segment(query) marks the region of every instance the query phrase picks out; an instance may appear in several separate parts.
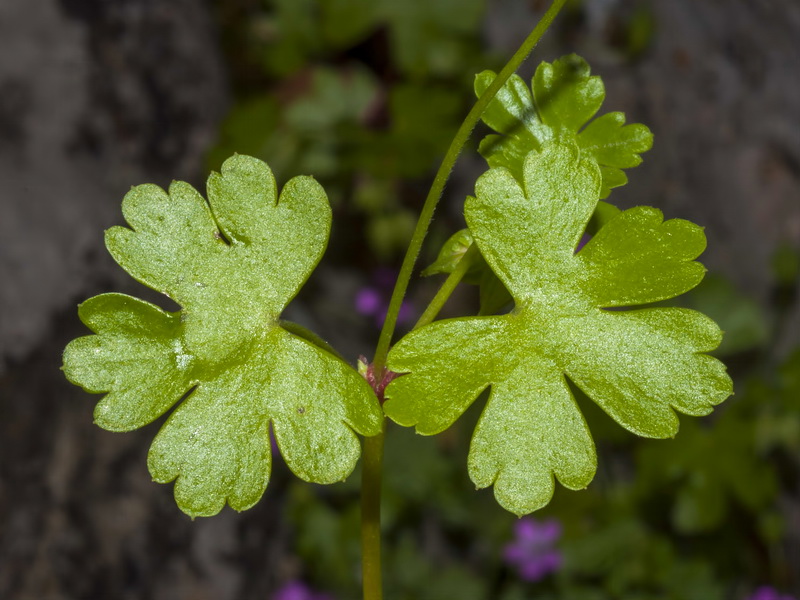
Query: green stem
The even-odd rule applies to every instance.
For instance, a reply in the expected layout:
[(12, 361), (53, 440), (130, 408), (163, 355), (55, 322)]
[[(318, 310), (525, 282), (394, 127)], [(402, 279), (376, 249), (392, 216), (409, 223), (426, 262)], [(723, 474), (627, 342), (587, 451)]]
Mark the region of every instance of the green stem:
[(477, 246), (473, 243), (459, 261), (456, 267), (449, 275), (412, 329), (416, 329), (428, 324), (434, 320), (443, 306), (466, 273), (478, 254)]
[[(363, 451), (361, 506), (361, 531), (363, 594), (364, 600), (381, 600), (382, 596), (380, 504), (382, 477), (382, 461), (386, 426), (385, 421), (382, 430), (377, 436), (365, 438)], [(441, 309), (469, 268), (477, 253), (477, 246), (473, 243), (447, 278), (414, 327), (416, 329), (434, 320)]]
[[(470, 111), (458, 130), (440, 165), (424, 204), (403, 262), (392, 295), (373, 360), (373, 368), (376, 375), (383, 372), (402, 303), (417, 259), (436, 207), (457, 158), (482, 114), (496, 94), (534, 48), (564, 5), (567, 0), (553, 0), (552, 4), (533, 30)], [(380, 500), (382, 480), (382, 465), (385, 425), (380, 435), (364, 439), (362, 482), (362, 518), (361, 525), (363, 596), (364, 600), (382, 600), (380, 509)], [(446, 286), (455, 286), (463, 275), (453, 272), (416, 326), (424, 325), (423, 318), (433, 319), (453, 289), (445, 291)], [(469, 265), (464, 264), (464, 273)]]
[(380, 435), (364, 438), (362, 468), (361, 513), (361, 539), (362, 561), (363, 595), (364, 600), (382, 600), (382, 594), (380, 500), (381, 496), (382, 474), (382, 461), (386, 426), (385, 421)]
[(539, 41), (567, 0), (553, 0), (550, 7), (531, 33), (469, 112), (456, 134), (437, 172), (422, 209), (393, 291), (388, 310), (380, 335), (373, 362), (376, 372), (380, 372), (385, 364), (402, 302), (406, 292), (421, 247), (434, 213), (435, 208), (443, 192), (447, 180), (460, 152), (487, 106), (508, 79), (513, 74)]

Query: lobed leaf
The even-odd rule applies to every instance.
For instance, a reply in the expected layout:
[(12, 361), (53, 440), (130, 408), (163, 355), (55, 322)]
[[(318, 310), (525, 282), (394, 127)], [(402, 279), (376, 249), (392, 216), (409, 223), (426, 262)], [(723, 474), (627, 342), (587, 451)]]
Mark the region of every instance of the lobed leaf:
[(388, 368), (403, 374), (386, 389), (385, 413), (401, 425), (414, 426), (420, 434), (435, 434), (449, 427), (487, 387), (492, 390), (470, 445), (469, 474), (478, 487), (494, 486), (498, 502), (510, 511), (523, 515), (545, 505), (553, 493), (553, 478), (572, 489), (586, 487), (595, 473), (596, 459), (592, 439), (566, 382), (570, 379), (621, 425), (639, 435), (670, 438), (678, 429), (677, 411), (691, 415), (704, 415), (731, 393), (732, 385), (723, 364), (706, 354), (718, 346), (722, 336), (716, 324), (698, 311), (663, 307), (609, 312), (608, 307), (648, 303), (680, 294), (700, 282), (705, 269), (694, 260), (706, 246), (701, 228), (681, 220), (663, 221), (659, 211), (641, 206), (627, 211), (601, 210), (605, 223), (583, 250), (575, 251), (597, 207), (602, 178), (597, 162), (575, 143), (551, 142), (525, 158), (522, 186), (506, 168), (492, 168), (476, 182), (476, 197), (466, 200), (466, 221), (485, 260), (512, 296), (516, 307), (507, 315), (443, 320), (409, 333), (389, 352)]
[[(513, 75), (490, 103), (482, 116), (482, 120), (501, 135), (489, 135), (482, 140), (479, 150), (491, 167), (506, 167), (519, 182), (523, 182), (523, 163), (529, 152), (540, 150), (546, 142), (556, 139), (575, 142), (601, 167), (602, 181), (600, 198), (608, 197), (611, 189), (626, 184), (627, 178), (621, 169), (634, 167), (641, 163), (640, 154), (652, 147), (652, 134), (646, 126), (639, 124), (625, 125), (625, 115), (620, 112), (609, 113), (589, 122), (599, 110), (605, 95), (602, 79), (591, 75), (588, 63), (573, 53), (550, 63), (542, 62), (536, 70), (530, 89), (518, 75)], [(479, 97), (495, 79), (496, 73), (485, 71), (475, 77), (475, 92)]]
[(79, 316), (95, 334), (72, 341), (63, 354), (66, 377), (88, 391), (108, 394), (98, 403), (94, 418), (101, 427), (118, 431), (136, 429), (158, 418), (186, 396), (162, 427), (151, 448), (147, 464), (156, 482), (176, 481), (175, 498), (182, 511), (195, 517), (219, 513), (226, 502), (239, 511), (254, 505), (266, 489), (271, 465), (270, 425), (288, 466), (301, 478), (323, 484), (343, 479), (353, 470), (361, 448), (356, 433), (375, 436), (381, 429), (382, 413), (370, 386), (349, 365), (294, 327), (284, 328), (279, 316), (318, 263), (327, 244), (331, 215), (325, 192), (311, 177), (296, 177), (288, 182), (278, 197), (275, 181), (267, 164), (248, 156), (233, 156), (208, 180), (208, 203), (188, 184), (175, 181), (167, 192), (154, 185), (136, 186), (123, 199), (123, 213), (131, 228), (115, 227), (106, 232), (106, 244), (115, 260), (136, 279), (174, 299), (182, 310), (170, 314), (151, 304), (120, 294), (105, 294), (84, 302)]

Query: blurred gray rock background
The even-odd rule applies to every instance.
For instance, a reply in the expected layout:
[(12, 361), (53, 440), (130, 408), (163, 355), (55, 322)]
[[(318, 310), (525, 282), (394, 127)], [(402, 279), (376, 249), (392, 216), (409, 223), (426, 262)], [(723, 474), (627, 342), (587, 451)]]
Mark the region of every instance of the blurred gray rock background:
[(172, 178), (197, 179), (205, 149), (213, 140), (227, 103), (227, 84), (207, 5), (193, 0), (113, 2), (100, 0), (5, 0), (0, 7), (0, 176), (3, 211), (0, 226), (3, 249), (0, 265), (5, 283), (0, 292), (2, 355), (0, 368), (29, 354), (46, 333), (54, 315), (83, 295), (90, 279), (109, 275), (110, 262), (102, 255), (101, 232), (119, 220), (119, 200), (133, 183), (146, 180), (168, 183)]

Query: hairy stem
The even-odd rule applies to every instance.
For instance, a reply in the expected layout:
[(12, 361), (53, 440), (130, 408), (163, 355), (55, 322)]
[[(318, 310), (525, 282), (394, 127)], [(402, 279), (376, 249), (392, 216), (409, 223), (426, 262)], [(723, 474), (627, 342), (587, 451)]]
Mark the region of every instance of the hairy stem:
[(550, 7), (531, 33), (472, 108), (458, 130), (437, 172), (424, 204), (403, 262), (393, 291), (388, 310), (380, 335), (373, 362), (377, 371), (381, 370), (384, 366), (396, 325), (398, 314), (410, 280), (411, 275), (436, 207), (457, 158), (482, 114), (495, 95), (530, 53), (546, 31), (567, 0), (554, 0)]
[[(400, 309), (415, 264), (438, 202), (457, 158), (475, 126), (491, 100), (530, 53), (549, 27), (567, 0), (553, 0), (552, 4), (533, 30), (470, 111), (458, 130), (440, 165), (424, 204), (400, 270), (392, 295), (373, 360), (374, 373), (383, 373)], [(382, 465), (385, 425), (380, 435), (364, 439), (362, 480), (361, 521), (363, 595), (364, 600), (382, 600), (380, 505), (382, 478)], [(465, 272), (469, 264), (464, 264), (464, 272), (451, 274), (416, 326), (424, 325), (423, 318), (432, 320)]]

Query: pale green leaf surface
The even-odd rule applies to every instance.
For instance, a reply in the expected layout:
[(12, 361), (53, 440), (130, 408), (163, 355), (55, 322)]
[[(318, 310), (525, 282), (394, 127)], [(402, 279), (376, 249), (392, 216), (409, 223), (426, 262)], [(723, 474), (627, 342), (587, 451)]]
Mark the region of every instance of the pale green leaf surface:
[(704, 415), (730, 394), (733, 387), (722, 363), (704, 353), (714, 349), (722, 339), (718, 326), (699, 312), (674, 308), (650, 308), (610, 312), (607, 307), (647, 303), (683, 292), (699, 282), (704, 268), (692, 260), (704, 249), (703, 230), (685, 221), (664, 221), (656, 209), (638, 208), (613, 214), (588, 245), (574, 253), (598, 202), (601, 183), (598, 164), (576, 145), (552, 143), (529, 155), (524, 166), (524, 188), (504, 169), (491, 169), (476, 183), (476, 197), (468, 199), (465, 208), (466, 221), (483, 256), (513, 297), (516, 307), (508, 315), (454, 319), (437, 322), (408, 334), (391, 350), (387, 364), (394, 371), (405, 374), (388, 385), (384, 409), (391, 418), (424, 434), (438, 433), (454, 422), (487, 386), (492, 390), (472, 440), (469, 459), (470, 476), (479, 488), (494, 484), (497, 500), (510, 511), (523, 515), (545, 505), (553, 493), (553, 477), (571, 489), (586, 487), (595, 473), (595, 452), (588, 429), (565, 381), (569, 378), (625, 428), (641, 435), (670, 438), (677, 430), (676, 410), (689, 415)]
[(555, 130), (564, 129), (575, 132), (587, 122), (599, 109), (604, 99), (605, 92), (602, 80), (597, 76), (591, 76), (589, 64), (574, 53), (563, 57), (551, 63), (542, 62), (536, 70), (532, 82), (532, 88), (535, 101), (541, 120)]
[[(574, 141), (601, 166), (602, 181), (601, 198), (607, 197), (611, 189), (626, 184), (627, 178), (621, 169), (637, 166), (641, 161), (640, 154), (652, 147), (652, 134), (646, 126), (639, 124), (625, 125), (624, 113), (618, 112), (609, 113), (589, 122), (599, 110), (606, 95), (601, 78), (590, 75), (590, 67), (583, 59), (573, 54), (565, 56), (551, 63), (542, 62), (536, 70), (530, 89), (519, 76), (513, 74), (491, 102), (482, 116), (482, 120), (501, 135), (489, 135), (480, 142), (479, 150), (491, 167), (507, 167), (519, 182), (523, 182), (522, 165), (529, 151), (538, 150), (547, 142), (556, 138), (566, 141)], [(497, 76), (492, 71), (484, 71), (475, 77), (475, 92), (479, 97)]]
[(581, 287), (593, 303), (608, 307), (651, 303), (679, 295), (695, 287), (703, 278), (706, 269), (699, 263), (691, 261), (705, 250), (705, 237), (701, 228), (687, 220), (674, 219), (664, 222), (662, 213), (654, 208), (641, 206), (625, 211), (602, 227), (578, 254), (578, 259), (583, 265)]
[(107, 246), (114, 257), (134, 278), (174, 299), (181, 307), (180, 313), (168, 313), (153, 305), (118, 293), (99, 296), (81, 304), (80, 317), (97, 335), (75, 339), (65, 350), (64, 366), (68, 379), (92, 392), (108, 392), (96, 408), (96, 423), (110, 430), (132, 430), (158, 418), (190, 392), (165, 423), (151, 447), (148, 464), (155, 481), (176, 481), (175, 494), (179, 507), (192, 516), (216, 515), (226, 502), (239, 511), (248, 508), (261, 497), (269, 479), (270, 455), (269, 428), (271, 423), (280, 449), (290, 468), (303, 479), (324, 484), (343, 479), (352, 471), (361, 449), (354, 431), (369, 436), (379, 433), (382, 413), (370, 386), (349, 366), (306, 335), (299, 337), (281, 326), (280, 314), (311, 273), (325, 250), (330, 226), (330, 208), (322, 188), (310, 176), (290, 179), (278, 198), (273, 175), (265, 163), (246, 156), (234, 156), (208, 182), (209, 204), (190, 185), (176, 181), (168, 193), (154, 185), (135, 186), (123, 201), (123, 212), (132, 229), (116, 226), (107, 232)]
[(469, 230), (465, 228), (456, 232), (444, 243), (435, 261), (421, 272), (421, 276), (428, 276), (443, 273), (451, 273), (466, 253), (469, 248), (472, 244), (473, 240)]
[(184, 356), (176, 350), (181, 318), (144, 301), (121, 294), (104, 294), (90, 299), (79, 305), (79, 316), (84, 323), (99, 335), (82, 337), (72, 342), (66, 349), (64, 359), (66, 376), (72, 381), (78, 382), (88, 391), (98, 393), (109, 392), (96, 406), (94, 415), (97, 425), (112, 431), (130, 431), (148, 424), (166, 412), (192, 385), (182, 363)]

